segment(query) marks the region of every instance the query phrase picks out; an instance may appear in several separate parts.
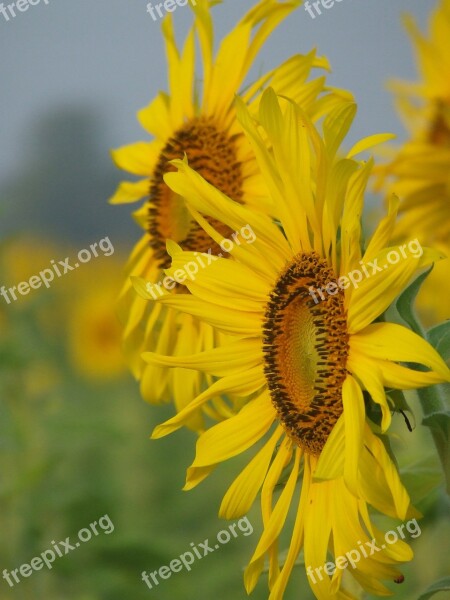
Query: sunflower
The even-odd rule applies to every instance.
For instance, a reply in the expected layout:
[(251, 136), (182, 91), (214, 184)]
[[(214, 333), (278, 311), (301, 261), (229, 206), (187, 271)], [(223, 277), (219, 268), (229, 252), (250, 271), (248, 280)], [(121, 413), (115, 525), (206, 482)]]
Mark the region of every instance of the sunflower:
[(121, 283), (120, 278), (120, 261), (110, 256), (106, 262), (93, 262), (77, 272), (70, 283), (70, 298), (66, 298), (66, 312), (67, 334), (66, 341), (69, 361), (76, 372), (91, 382), (106, 382), (115, 380), (124, 374), (126, 367), (121, 350), (121, 326), (118, 320), (115, 309), (115, 299)]
[[(213, 25), (207, 0), (199, 0), (193, 8), (196, 20), (181, 53), (177, 50), (171, 17), (163, 22), (163, 31), (167, 48), (170, 94), (160, 93), (153, 102), (139, 113), (140, 124), (155, 138), (150, 142), (139, 142), (113, 151), (113, 158), (118, 167), (144, 177), (138, 182), (122, 182), (110, 202), (125, 203), (147, 200), (134, 215), (145, 232), (133, 251), (127, 269), (127, 279), (121, 295), (120, 310), (124, 324), (124, 349), (134, 374), (141, 382), (141, 393), (146, 400), (153, 403), (174, 399), (177, 408), (183, 408), (192, 396), (212, 381), (188, 370), (175, 374), (142, 361), (141, 352), (151, 349), (163, 354), (188, 354), (215, 347), (222, 342), (223, 336), (195, 318), (179, 314), (158, 303), (149, 304), (136, 295), (129, 281), (129, 275), (142, 277), (153, 286), (153, 292), (157, 297), (164, 275), (162, 270), (171, 264), (165, 245), (168, 238), (178, 241), (184, 249), (219, 254), (219, 248), (190, 215), (182, 199), (165, 185), (163, 177), (170, 168), (169, 161), (187, 155), (191, 165), (211, 183), (238, 203), (243, 203), (261, 210), (270, 210), (265, 201), (267, 193), (250, 147), (237, 122), (234, 107), (234, 99), (260, 49), (276, 26), (299, 5), (299, 1), (279, 3), (275, 0), (263, 0), (254, 7), (222, 42), (216, 56), (213, 56)], [(312, 118), (317, 119), (343, 97), (348, 98), (349, 94), (334, 90), (325, 92), (325, 80), (322, 76), (307, 82), (312, 68), (328, 69), (328, 62), (312, 53), (305, 56), (295, 56), (276, 69), (267, 73), (246, 89), (243, 99), (254, 111), (257, 107), (261, 89), (269, 83), (280, 93), (288, 94), (300, 101)], [(194, 31), (198, 34), (202, 55), (202, 93), (195, 89)], [(231, 414), (227, 405), (217, 399), (214, 406), (205, 409), (211, 417), (218, 419)], [(226, 238), (233, 231), (217, 222), (213, 224)]]
[[(369, 518), (369, 505), (380, 513), (404, 520), (417, 514), (378, 433), (388, 431), (392, 406), (385, 389), (410, 389), (450, 380), (450, 373), (442, 359), (426, 341), (405, 327), (383, 321), (381, 316), (417, 272), (440, 258), (440, 254), (425, 248), (420, 259), (408, 256), (384, 268), (393, 249), (386, 246), (395, 223), (397, 205), (394, 201), (363, 252), (360, 219), (372, 163), (355, 160), (356, 154), (385, 139), (385, 134), (363, 139), (342, 159), (337, 155), (356, 111), (353, 103), (335, 108), (324, 121), (322, 136), (299, 105), (268, 90), (262, 95), (257, 122), (241, 101), (238, 105), (241, 123), (254, 150), (278, 215), (276, 220), (233, 201), (190, 168), (186, 159), (172, 162), (179, 171), (166, 174), (165, 181), (175, 194), (183, 195), (198, 223), (219, 244), (224, 236), (211, 225), (211, 218), (233, 229), (249, 223), (256, 236), (255, 244), (233, 246), (231, 260), (218, 257), (187, 284), (190, 294), (165, 294), (156, 302), (193, 315), (230, 337), (228, 344), (191, 356), (162, 356), (155, 353), (144, 353), (144, 359), (153, 365), (197, 370), (215, 378), (213, 383), (173, 417), (156, 428), (152, 438), (160, 438), (182, 427), (202, 405), (217, 394), (232, 394), (243, 398), (243, 405), (237, 414), (207, 429), (198, 437), (195, 460), (189, 469), (185, 489), (191, 489), (208, 476), (218, 464), (257, 446), (253, 457), (226, 492), (219, 515), (230, 520), (247, 514), (261, 489), (261, 506), (264, 531), (244, 575), (247, 592), (252, 592), (263, 570), (265, 558), (269, 559), (270, 600), (281, 600), (299, 551), (304, 550), (304, 562), (314, 573), (322, 573), (309, 581), (316, 597), (324, 600), (353, 598), (341, 585), (343, 570), (337, 569), (331, 577), (322, 571), (328, 556), (339, 557), (374, 538), (381, 551), (360, 561), (350, 573), (369, 593), (385, 595), (390, 592), (380, 580), (402, 580), (397, 565), (412, 558), (411, 549), (402, 539), (381, 549), (383, 534)], [(277, 543), (293, 503), (298, 505), (286, 560), (280, 569)], [(195, 256), (170, 240), (167, 247), (173, 261), (167, 275), (172, 275)], [(281, 494), (275, 498), (275, 489), (288, 470), (289, 476)], [(140, 294), (150, 299), (143, 280), (134, 280)], [(423, 364), (429, 370), (415, 371), (399, 362)], [(378, 418), (368, 419), (366, 405), (379, 410)], [(350, 282), (366, 269), (368, 273), (355, 287)], [(295, 490), (301, 480), (301, 492)]]
[[(381, 179), (379, 185), (386, 182), (386, 177), (393, 178), (391, 190), (402, 199), (399, 212), (400, 219), (395, 232), (399, 239), (408, 239), (411, 230), (420, 235), (423, 240), (441, 249), (447, 256), (450, 252), (450, 228), (449, 224), (450, 202), (450, 0), (442, 0), (431, 17), (429, 40), (423, 36), (412, 18), (407, 17), (405, 22), (416, 49), (421, 78), (417, 83), (395, 82), (392, 87), (396, 94), (399, 110), (410, 133), (407, 141), (395, 154), (392, 161), (380, 169)], [(445, 303), (436, 303), (436, 289), (448, 285), (448, 262), (432, 273), (419, 297), (421, 310), (428, 320), (450, 318)], [(430, 310), (431, 306), (435, 309), (433, 314)]]

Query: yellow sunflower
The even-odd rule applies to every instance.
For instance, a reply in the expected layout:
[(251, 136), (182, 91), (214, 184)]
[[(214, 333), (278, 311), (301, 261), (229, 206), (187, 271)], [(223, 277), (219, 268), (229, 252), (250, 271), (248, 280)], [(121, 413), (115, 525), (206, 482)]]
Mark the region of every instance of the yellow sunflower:
[[(441, 0), (431, 18), (429, 39), (423, 36), (412, 18), (406, 18), (406, 24), (415, 46), (421, 78), (419, 83), (395, 83), (392, 87), (396, 93), (399, 110), (410, 133), (409, 138), (396, 153), (392, 161), (380, 170), (383, 176), (393, 177), (392, 189), (402, 200), (399, 211), (400, 219), (395, 232), (399, 238), (407, 239), (413, 230), (415, 237), (418, 233), (423, 240), (443, 250), (447, 256), (450, 252), (450, 50), (450, 0)], [(437, 300), (436, 290), (444, 286), (448, 289), (448, 278), (449, 262), (434, 271), (425, 284), (423, 292), (419, 297), (422, 313), (428, 321), (450, 318), (446, 304)]]
[(120, 261), (116, 258), (108, 257), (107, 261), (94, 261), (75, 274), (70, 282), (69, 295), (66, 299), (67, 346), (69, 359), (74, 369), (85, 378), (93, 382), (109, 382), (121, 377), (126, 372), (126, 367), (121, 349), (121, 326), (116, 314), (115, 307), (116, 296), (121, 284), (120, 271)]
[[(248, 593), (255, 587), (268, 556), (270, 600), (280, 600), (302, 547), (312, 590), (317, 598), (325, 600), (354, 598), (341, 585), (343, 570), (338, 567), (332, 575), (323, 572), (329, 557), (338, 558), (375, 539), (380, 551), (347, 568), (360, 585), (370, 593), (386, 595), (390, 592), (380, 580), (402, 581), (397, 565), (412, 558), (411, 548), (401, 539), (382, 548), (383, 534), (369, 518), (369, 505), (381, 513), (404, 520), (417, 514), (378, 433), (389, 429), (392, 407), (384, 389), (410, 389), (450, 380), (450, 372), (439, 355), (425, 340), (406, 328), (379, 318), (417, 272), (441, 257), (438, 253), (426, 248), (419, 258), (408, 254), (397, 261), (398, 250), (387, 245), (395, 223), (397, 205), (393, 201), (388, 215), (380, 221), (364, 252), (361, 248), (361, 218), (367, 181), (373, 164), (357, 161), (353, 156), (386, 138), (383, 134), (360, 141), (343, 159), (338, 157), (339, 148), (355, 115), (354, 104), (338, 107), (324, 120), (322, 137), (297, 103), (279, 98), (270, 88), (262, 95), (257, 122), (240, 101), (239, 117), (254, 150), (277, 213), (276, 221), (231, 200), (180, 159), (172, 162), (179, 172), (167, 173), (164, 179), (173, 192), (184, 197), (197, 221), (218, 244), (224, 239), (209, 220), (218, 221), (235, 230), (248, 223), (257, 237), (252, 245), (235, 245), (228, 260), (218, 257), (186, 284), (191, 294), (164, 294), (157, 302), (195, 316), (227, 335), (232, 341), (215, 349), (184, 357), (144, 353), (144, 359), (153, 365), (198, 370), (215, 378), (214, 383), (171, 419), (156, 428), (152, 438), (160, 438), (182, 427), (203, 404), (219, 393), (242, 396), (244, 404), (236, 415), (213, 426), (199, 436), (194, 463), (189, 467), (185, 490), (195, 487), (220, 463), (257, 445), (255, 455), (227, 490), (219, 513), (230, 520), (247, 514), (260, 490), (264, 531), (244, 576)], [(295, 520), (288, 554), (281, 569), (278, 560), (278, 540), (294, 501)], [(168, 241), (172, 264), (165, 272), (172, 276), (195, 256)], [(381, 410), (378, 426), (366, 416), (365, 402)], [(289, 476), (281, 495), (275, 497), (274, 490), (288, 468)], [(133, 281), (140, 294), (151, 300), (142, 280)], [(398, 363), (424, 364), (429, 370), (417, 371)], [(303, 482), (297, 500), (296, 482)]]
[[(189, 371), (173, 374), (168, 370), (144, 363), (141, 359), (142, 350), (154, 350), (163, 354), (188, 354), (219, 345), (224, 336), (195, 318), (177, 313), (160, 304), (149, 304), (136, 295), (129, 281), (129, 275), (146, 278), (155, 297), (162, 293), (165, 268), (171, 263), (165, 245), (168, 238), (178, 241), (184, 249), (218, 254), (220, 249), (190, 215), (182, 199), (165, 185), (163, 176), (170, 168), (169, 161), (187, 155), (191, 165), (209, 181), (235, 201), (260, 209), (270, 210), (265, 200), (267, 193), (250, 147), (236, 120), (234, 99), (260, 49), (276, 26), (299, 5), (299, 1), (282, 2), (267, 0), (260, 1), (223, 40), (215, 57), (213, 53), (213, 25), (207, 0), (199, 0), (193, 8), (195, 15), (194, 27), (188, 34), (182, 53), (177, 49), (171, 17), (164, 20), (163, 29), (167, 50), (170, 94), (160, 93), (153, 102), (139, 113), (140, 123), (155, 139), (150, 142), (139, 142), (113, 151), (113, 157), (118, 167), (144, 177), (136, 182), (122, 182), (110, 202), (117, 203), (135, 202), (145, 197), (146, 203), (134, 214), (145, 232), (133, 251), (127, 270), (127, 279), (121, 297), (121, 314), (125, 323), (124, 338), (125, 351), (135, 376), (141, 380), (141, 393), (147, 401), (157, 403), (173, 399), (177, 408), (183, 408), (194, 394), (211, 381)], [(312, 68), (328, 69), (328, 62), (312, 53), (305, 56), (295, 56), (276, 69), (267, 73), (246, 89), (243, 99), (254, 111), (257, 107), (261, 89), (270, 83), (278, 93), (287, 94), (301, 102), (311, 118), (318, 119), (343, 97), (351, 95), (335, 91), (325, 93), (325, 80), (323, 76), (307, 82)], [(202, 81), (201, 94), (195, 87), (194, 31), (198, 34), (202, 57)], [(215, 406), (205, 407), (209, 415), (217, 419), (231, 414), (226, 404), (217, 399)], [(215, 221), (214, 226), (227, 238), (234, 232)]]

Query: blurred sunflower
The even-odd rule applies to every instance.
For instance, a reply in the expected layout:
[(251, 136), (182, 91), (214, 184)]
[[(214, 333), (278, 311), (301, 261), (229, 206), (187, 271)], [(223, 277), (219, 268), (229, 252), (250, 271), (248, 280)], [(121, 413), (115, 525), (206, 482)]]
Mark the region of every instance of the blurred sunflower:
[[(322, 137), (297, 103), (278, 98), (271, 88), (262, 95), (257, 125), (242, 101), (238, 105), (241, 120), (277, 209), (277, 222), (233, 201), (189, 167), (186, 160), (172, 162), (179, 172), (164, 175), (169, 188), (186, 199), (200, 226), (219, 244), (224, 236), (206, 218), (221, 222), (232, 230), (249, 223), (257, 236), (254, 244), (233, 247), (231, 260), (217, 259), (187, 284), (191, 295), (166, 293), (157, 302), (198, 317), (235, 340), (223, 346), (192, 356), (161, 356), (155, 353), (143, 354), (149, 364), (198, 370), (218, 379), (175, 416), (155, 429), (152, 438), (160, 438), (182, 427), (196, 410), (218, 393), (245, 397), (245, 405), (236, 415), (208, 429), (198, 439), (195, 459), (188, 472), (185, 490), (193, 488), (219, 464), (257, 445), (256, 454), (227, 490), (219, 513), (232, 520), (248, 513), (260, 490), (264, 531), (244, 576), (247, 592), (252, 592), (263, 570), (266, 554), (269, 559), (270, 600), (281, 600), (299, 551), (303, 548), (305, 564), (313, 570), (323, 568), (329, 553), (336, 558), (374, 538), (381, 549), (384, 534), (371, 523), (368, 507), (400, 520), (417, 515), (386, 448), (376, 433), (388, 430), (392, 411), (384, 388), (410, 389), (450, 380), (450, 372), (441, 358), (427, 342), (405, 327), (380, 320), (382, 314), (418, 271), (441, 257), (438, 253), (426, 248), (420, 258), (408, 257), (361, 281), (355, 289), (346, 275), (363, 266), (388, 264), (386, 258), (393, 248), (386, 247), (395, 223), (397, 206), (394, 201), (363, 253), (360, 217), (363, 210), (365, 188), (373, 166), (352, 158), (387, 136), (383, 135), (362, 139), (343, 159), (336, 156), (356, 112), (353, 104), (336, 108), (324, 121)], [(410, 546), (400, 540), (357, 563), (351, 574), (368, 593), (388, 595), (389, 591), (381, 581), (402, 578), (397, 565), (412, 558)], [(310, 585), (316, 597), (322, 600), (354, 598), (340, 586), (343, 570), (337, 568), (332, 576), (311, 577)], [(284, 527), (299, 478), (302, 483), (289, 550), (281, 570), (278, 560), (278, 539)], [(172, 264), (166, 273), (171, 275), (195, 255), (168, 241)], [(381, 407), (381, 426), (375, 425), (366, 415), (365, 402)], [(275, 502), (274, 490), (288, 468), (289, 478)], [(429, 371), (417, 371), (401, 365), (400, 361), (428, 366)], [(149, 297), (144, 280), (134, 282), (140, 294)]]
[[(450, 75), (450, 0), (441, 0), (431, 18), (429, 39), (423, 36), (412, 18), (407, 16), (405, 22), (416, 49), (421, 81), (417, 83), (396, 82), (391, 86), (397, 97), (399, 110), (410, 133), (409, 138), (397, 152), (389, 164), (379, 169), (381, 177), (380, 185), (386, 181), (386, 177), (393, 178), (391, 190), (402, 199), (399, 212), (400, 219), (395, 231), (399, 239), (408, 239), (413, 231), (415, 236), (419, 234), (424, 241), (440, 248), (446, 255), (450, 254)], [(432, 273), (419, 296), (419, 307), (428, 322), (450, 318), (447, 304), (437, 300), (436, 290), (449, 289), (448, 276), (449, 265), (448, 261)]]
[(66, 306), (67, 340), (68, 354), (72, 367), (81, 375), (90, 381), (111, 381), (123, 375), (126, 369), (121, 348), (121, 339), (122, 329), (115, 310), (117, 293), (121, 284), (121, 270), (118, 258), (108, 257), (108, 261), (94, 261), (73, 274), (71, 281), (70, 297), (67, 298)]
[[(169, 161), (187, 155), (191, 165), (208, 181), (237, 202), (260, 209), (271, 210), (266, 201), (267, 193), (249, 145), (236, 120), (234, 99), (259, 51), (274, 28), (300, 4), (299, 0), (281, 3), (276, 0), (264, 0), (258, 3), (223, 40), (215, 58), (213, 54), (213, 24), (208, 1), (199, 0), (193, 8), (196, 20), (180, 55), (176, 45), (171, 17), (164, 20), (163, 29), (167, 50), (170, 94), (160, 93), (150, 105), (138, 113), (142, 125), (155, 139), (151, 142), (139, 142), (113, 151), (113, 158), (118, 167), (145, 178), (135, 182), (122, 182), (112, 199), (111, 203), (127, 203), (146, 198), (147, 202), (134, 214), (138, 222), (146, 231), (134, 249), (127, 270), (127, 279), (121, 295), (120, 310), (124, 324), (124, 350), (134, 374), (141, 382), (141, 393), (148, 402), (157, 403), (173, 399), (179, 410), (205, 386), (204, 377), (187, 370), (176, 374), (141, 361), (142, 351), (151, 349), (163, 354), (183, 355), (214, 347), (221, 343), (223, 336), (195, 318), (177, 313), (158, 303), (148, 303), (135, 294), (128, 276), (140, 276), (153, 285), (164, 280), (163, 269), (169, 266), (170, 258), (166, 250), (166, 239), (178, 241), (184, 249), (219, 254), (217, 245), (192, 218), (181, 197), (166, 186), (162, 177), (171, 169)], [(287, 94), (300, 101), (312, 119), (317, 119), (343, 97), (351, 97), (348, 93), (334, 91), (325, 94), (325, 77), (306, 82), (313, 67), (328, 69), (328, 62), (312, 52), (306, 56), (295, 56), (276, 69), (265, 74), (244, 91), (243, 99), (254, 111), (259, 103), (260, 91), (269, 83), (280, 93)], [(200, 43), (203, 69), (201, 94), (195, 88), (194, 33), (196, 29)], [(205, 411), (216, 420), (231, 415), (229, 405), (216, 399), (213, 406), (204, 407)], [(214, 225), (226, 238), (233, 232), (217, 220)], [(201, 417), (192, 426), (202, 428)], [(184, 292), (178, 285), (175, 291)], [(160, 294), (154, 286), (154, 295)]]
[[(2, 241), (0, 249), (0, 266), (6, 287), (16, 285), (20, 282), (29, 280), (31, 276), (35, 275), (50, 265), (50, 261), (62, 253), (62, 249), (54, 243), (27, 233), (28, 234), (15, 236)], [(11, 306), (20, 306), (32, 302), (36, 296), (32, 294), (28, 294), (23, 296), (16, 293), (18, 297), (18, 301), (12, 300)]]
[[(55, 242), (47, 239), (41, 238), (27, 232), (28, 233), (11, 237), (3, 240), (0, 249), (0, 273), (6, 288), (18, 286), (23, 282), (28, 282), (30, 278), (37, 275), (42, 270), (51, 267), (51, 261), (64, 254), (65, 249)], [(8, 311), (14, 310), (28, 312), (33, 315), (33, 320), (41, 332), (45, 332), (46, 338), (56, 338), (64, 321), (64, 312), (58, 300), (63, 288), (59, 285), (53, 285), (49, 289), (43, 286), (37, 289), (30, 288), (28, 294), (22, 295), (15, 290), (16, 301), (12, 293), (8, 294), (9, 303)]]

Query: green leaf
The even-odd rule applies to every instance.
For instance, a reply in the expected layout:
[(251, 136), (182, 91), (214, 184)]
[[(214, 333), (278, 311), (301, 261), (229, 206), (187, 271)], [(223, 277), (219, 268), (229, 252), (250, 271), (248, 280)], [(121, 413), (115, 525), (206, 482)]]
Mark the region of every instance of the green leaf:
[[(430, 428), (443, 468), (446, 480), (446, 486), (447, 492), (450, 496), (450, 384), (446, 383), (425, 388), (418, 390), (418, 394), (420, 399), (423, 411), (424, 417), (422, 424)], [(426, 336), (428, 340), (447, 362), (450, 360), (450, 320), (431, 329)]]
[(446, 486), (447, 492), (450, 496), (450, 410), (445, 413), (437, 413), (428, 417), (424, 418), (422, 423), (430, 428), (434, 442), (437, 448), (444, 472), (446, 480)]
[[(417, 390), (424, 416), (422, 424), (430, 428), (442, 465), (446, 479), (447, 491), (450, 496), (450, 384), (443, 384)], [(428, 270), (419, 275), (388, 309), (385, 314), (385, 320), (407, 326), (420, 336), (428, 340), (433, 347), (438, 351), (445, 360), (450, 360), (450, 320), (433, 328), (426, 334), (417, 317), (414, 308), (414, 303), (421, 286), (434, 267), (430, 267)]]
[(385, 321), (397, 323), (402, 325), (406, 325), (416, 333), (424, 337), (424, 331), (415, 313), (414, 304), (416, 297), (421, 287), (425, 280), (431, 272), (433, 267), (430, 268), (417, 277), (404, 291), (388, 309), (385, 313)]
[[(444, 383), (421, 389), (418, 392), (421, 402), (425, 420), (435, 416), (438, 417), (442, 414), (445, 418), (450, 411), (450, 384)], [(435, 327), (428, 332), (425, 337), (448, 364), (450, 358), (450, 320)]]
[(447, 321), (443, 323), (434, 327), (428, 331), (427, 336), (428, 339), (433, 346), (446, 361), (450, 360), (450, 322)]
[(424, 512), (419, 505), (424, 501), (429, 501), (431, 495), (442, 483), (443, 477), (438, 458), (434, 452), (433, 453), (401, 469), (401, 478), (411, 498), (412, 504), (416, 506), (423, 512)]
[(428, 590), (419, 597), (418, 600), (427, 600), (433, 596), (437, 593), (444, 591), (450, 591), (450, 577), (446, 577), (436, 582), (428, 588)]

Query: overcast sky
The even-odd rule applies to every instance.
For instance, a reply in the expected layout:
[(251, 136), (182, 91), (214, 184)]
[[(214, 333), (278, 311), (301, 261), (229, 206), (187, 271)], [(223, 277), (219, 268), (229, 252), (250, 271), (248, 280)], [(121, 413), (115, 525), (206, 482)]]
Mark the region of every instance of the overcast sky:
[[(104, 212), (104, 203), (119, 177), (109, 162), (109, 148), (145, 138), (135, 119), (136, 110), (145, 105), (159, 89), (165, 89), (167, 73), (160, 26), (146, 11), (146, 0), (49, 0), (48, 6), (42, 1), (7, 22), (0, 13), (0, 190), (15, 188), (18, 181), (27, 179), (30, 170), (38, 170), (47, 177), (57, 168), (66, 173), (54, 194), (63, 206), (65, 199), (63, 183), (67, 183), (71, 203), (77, 204), (72, 193), (85, 194), (85, 187), (77, 187), (76, 173), (87, 173), (96, 183), (96, 198), (88, 203), (79, 197), (79, 224), (70, 225), (71, 210), (59, 213), (59, 224), (69, 232), (85, 221), (124, 219), (126, 213), (114, 208)], [(390, 131), (404, 135), (385, 85), (389, 77), (413, 78), (415, 74), (410, 44), (401, 24), (401, 14), (407, 11), (415, 15), (423, 28), (430, 10), (436, 5), (435, 0), (342, 0), (313, 20), (301, 6), (270, 38), (257, 62), (254, 73), (271, 67), (295, 53), (306, 53), (313, 47), (329, 58), (333, 69), (330, 83), (353, 91), (359, 105), (358, 117), (349, 141), (379, 131)], [(217, 37), (226, 32), (247, 9), (254, 4), (254, 0), (224, 0), (223, 4), (214, 9)], [(190, 8), (180, 6), (174, 14), (177, 30), (183, 35), (191, 19)], [(38, 198), (47, 191), (44, 183), (35, 173), (30, 179)], [(58, 168), (58, 156), (65, 153), (70, 157), (70, 165)], [(56, 160), (54, 169), (48, 171), (37, 159)], [(20, 211), (24, 191), (14, 191), (18, 199), (15, 210)], [(48, 131), (60, 137), (59, 142), (49, 141)], [(64, 128), (65, 115), (70, 115), (71, 127)], [(79, 165), (85, 165), (91, 160), (88, 170), (80, 172)], [(48, 222), (49, 234), (56, 225)], [(70, 178), (71, 164), (75, 175)]]

